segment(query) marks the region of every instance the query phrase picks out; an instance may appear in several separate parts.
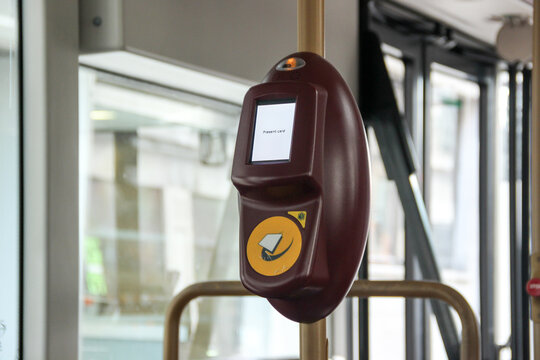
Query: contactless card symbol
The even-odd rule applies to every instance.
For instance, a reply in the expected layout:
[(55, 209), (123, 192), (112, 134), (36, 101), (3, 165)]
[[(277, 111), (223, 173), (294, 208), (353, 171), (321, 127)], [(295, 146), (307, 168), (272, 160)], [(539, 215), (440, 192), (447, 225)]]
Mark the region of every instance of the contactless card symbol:
[(299, 257), (302, 249), (302, 237), (298, 225), (291, 219), (281, 216), (273, 216), (262, 221), (254, 228), (249, 237), (246, 246), (246, 257), (252, 269), (258, 273), (265, 276), (276, 276), (285, 273), (295, 264)]
[(280, 232), (279, 234), (268, 234), (258, 243), (263, 248), (261, 254), (262, 259), (266, 261), (272, 261), (277, 259), (284, 255), (292, 246), (292, 240), (290, 243), (286, 248), (286, 249), (276, 254), (275, 253), (278, 246), (283, 238), (283, 236)]

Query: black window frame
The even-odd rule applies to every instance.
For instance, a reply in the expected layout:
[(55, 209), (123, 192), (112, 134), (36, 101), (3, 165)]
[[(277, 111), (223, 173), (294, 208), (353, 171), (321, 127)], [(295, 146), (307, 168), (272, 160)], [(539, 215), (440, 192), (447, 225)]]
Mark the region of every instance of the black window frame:
[[(497, 66), (500, 61), (493, 47), (459, 32), (391, 1), (380, 1), (360, 0), (360, 37), (360, 61), (362, 61), (362, 36), (364, 32), (373, 31), (380, 37), (381, 41), (399, 50), (406, 67), (405, 84), (405, 111), (404, 118), (412, 132), (414, 143), (422, 148), (416, 154), (419, 158), (417, 172), (424, 194), (424, 200), (428, 194), (424, 177), (428, 158), (429, 132), (430, 80), (431, 64), (437, 63), (467, 74), (467, 78), (478, 84), (480, 88), (479, 121), (479, 233), (480, 315), (480, 324), (482, 359), (497, 359), (499, 347), (494, 343), (494, 281), (493, 277), (494, 263), (494, 237), (495, 209), (494, 198), (495, 184), (494, 175), (495, 93)], [(406, 300), (406, 359), (430, 358), (429, 350), (427, 306), (425, 300)], [(360, 337), (359, 342), (361, 359), (369, 359), (369, 338), (367, 316), (369, 311), (366, 301), (360, 301), (359, 310)], [(417, 280), (422, 277), (418, 269), (418, 262), (407, 239), (411, 236), (406, 228), (405, 255), (406, 280)], [(408, 22), (389, 17), (391, 21), (385, 22), (384, 17), (388, 15), (383, 13), (386, 5), (401, 13), (425, 24), (405, 31)], [(369, 271), (367, 257), (361, 269), (360, 278), (366, 278)], [(424, 29), (432, 29), (431, 33)], [(362, 85), (361, 77), (358, 84)]]

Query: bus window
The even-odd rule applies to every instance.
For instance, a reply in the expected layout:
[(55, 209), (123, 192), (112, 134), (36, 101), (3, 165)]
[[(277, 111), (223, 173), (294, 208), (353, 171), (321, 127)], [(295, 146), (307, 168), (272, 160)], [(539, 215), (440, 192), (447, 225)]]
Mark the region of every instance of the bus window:
[(21, 130), (20, 126), (19, 97), (19, 64), (18, 2), (12, 1), (0, 1), (0, 78), (0, 249), (0, 359), (16, 359), (21, 356), (19, 351), (20, 313), (20, 265), (21, 223), (20, 215), (21, 169), (20, 138)]
[[(426, 193), (428, 211), (433, 231), (433, 247), (441, 271), (442, 281), (458, 290), (469, 302), (476, 314), (480, 314), (479, 297), (479, 130), (479, 107), (480, 89), (478, 84), (462, 77), (456, 71), (433, 63), (431, 74), (431, 97), (429, 123), (427, 124), (426, 175)], [(433, 358), (440, 358), (446, 355), (441, 341), (433, 341), (432, 346)], [(432, 339), (440, 339), (439, 330), (433, 317)], [(456, 317), (456, 324), (460, 323)]]
[[(404, 280), (405, 274), (405, 242), (405, 221), (404, 214), (395, 183), (387, 178), (386, 172), (375, 135), (371, 128), (368, 132), (372, 170), (372, 202), (370, 230), (368, 246), (369, 280)], [(369, 298), (369, 321), (370, 357), (374, 359), (405, 359), (405, 299), (377, 298)], [(404, 112), (404, 95), (405, 65), (401, 59), (391, 55), (385, 55), (385, 62), (389, 73), (400, 112)], [(384, 346), (390, 338), (395, 346)], [(385, 325), (390, 322), (394, 323), (391, 328)]]
[[(196, 282), (212, 280), (238, 280), (238, 216), (236, 191), (232, 189), (230, 178), (231, 164), (240, 110), (239, 106), (93, 70), (82, 68), (80, 74), (80, 154), (82, 280), (81, 292), (82, 310), (80, 326), (83, 359), (145, 359), (162, 357), (162, 340), (165, 309), (172, 297), (187, 286)], [(202, 299), (191, 304), (182, 317), (180, 333), (181, 358), (188, 359), (257, 357), (262, 358), (293, 358), (298, 356), (298, 326), (275, 312), (263, 299), (249, 298)]]

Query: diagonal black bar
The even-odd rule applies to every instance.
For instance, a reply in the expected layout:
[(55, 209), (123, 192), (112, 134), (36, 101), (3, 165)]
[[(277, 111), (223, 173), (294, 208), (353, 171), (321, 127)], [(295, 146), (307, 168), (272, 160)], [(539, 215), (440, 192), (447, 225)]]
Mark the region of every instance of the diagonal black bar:
[[(366, 124), (374, 129), (388, 177), (395, 181), (404, 211), (406, 219), (406, 223), (411, 235), (410, 240), (419, 261), (420, 268), (423, 278), (440, 282), (441, 278), (434, 254), (431, 245), (431, 229), (421, 191), (415, 173), (415, 164), (412, 152), (412, 141), (405, 123), (401, 118), (394, 95), (390, 79), (385, 66), (380, 42), (376, 34), (368, 32), (363, 37), (360, 72), (362, 85), (360, 96), (360, 109)], [(460, 343), (455, 324), (448, 306), (440, 301), (432, 300), (431, 305), (436, 318), (449, 360), (459, 359), (459, 349)]]

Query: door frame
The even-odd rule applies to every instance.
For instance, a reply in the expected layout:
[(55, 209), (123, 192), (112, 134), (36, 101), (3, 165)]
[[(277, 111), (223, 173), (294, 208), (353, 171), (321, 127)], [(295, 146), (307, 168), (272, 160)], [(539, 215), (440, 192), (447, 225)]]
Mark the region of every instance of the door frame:
[(23, 346), (21, 351), (23, 359), (78, 359), (79, 267), (78, 171), (78, 2), (70, 0), (22, 0), (23, 135), (23, 169), (25, 176), (23, 182), (24, 201), (23, 248)]

